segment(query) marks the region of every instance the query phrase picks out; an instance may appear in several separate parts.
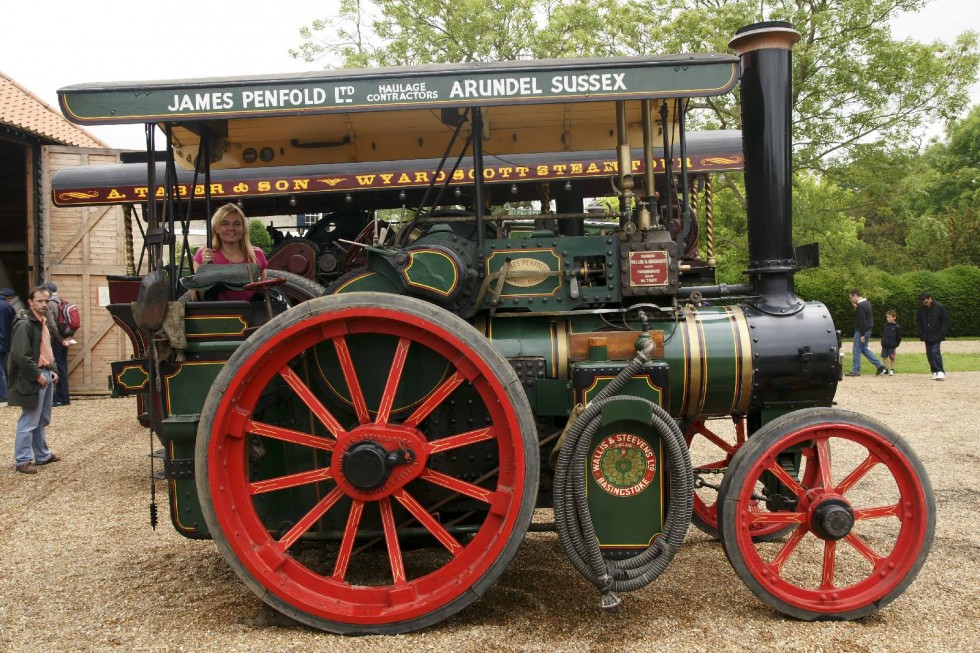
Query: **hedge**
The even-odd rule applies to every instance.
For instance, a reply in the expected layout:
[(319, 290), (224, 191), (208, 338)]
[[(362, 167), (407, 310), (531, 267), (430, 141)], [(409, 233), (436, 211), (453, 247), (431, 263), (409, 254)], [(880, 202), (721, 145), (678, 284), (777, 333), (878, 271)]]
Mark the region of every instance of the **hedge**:
[(804, 271), (796, 275), (796, 288), (798, 296), (809, 301), (820, 301), (828, 307), (836, 325), (843, 333), (846, 339), (853, 334), (855, 322), (854, 311), (849, 299), (849, 289), (858, 288), (873, 305), (875, 324), (873, 335), (880, 336), (886, 310), (895, 309), (898, 314), (898, 323), (902, 326), (903, 338), (918, 339), (915, 318), (919, 303), (918, 296), (925, 291), (931, 292), (934, 298), (946, 306), (950, 317), (950, 336), (965, 337), (980, 337), (980, 267), (959, 265), (938, 272), (918, 271), (895, 275), (872, 268), (865, 269), (858, 279), (846, 271), (823, 268)]

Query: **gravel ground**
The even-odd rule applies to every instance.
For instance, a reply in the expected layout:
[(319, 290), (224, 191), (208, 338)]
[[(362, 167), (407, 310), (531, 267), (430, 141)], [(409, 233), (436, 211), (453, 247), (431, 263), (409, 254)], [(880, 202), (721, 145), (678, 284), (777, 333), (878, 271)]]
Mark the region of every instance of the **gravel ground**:
[[(531, 534), (498, 585), (482, 600), (456, 616), (425, 631), (402, 636), (346, 638), (295, 627), (259, 627), (254, 624), (264, 605), (235, 577), (210, 542), (184, 540), (171, 529), (162, 495), (161, 524), (154, 532), (148, 524), (148, 433), (136, 424), (133, 400), (77, 399), (70, 407), (57, 408), (48, 441), (64, 459), (29, 478), (4, 465), (0, 476), (0, 652), (113, 651), (395, 651), (738, 651), (976, 651), (980, 618), (980, 491), (972, 485), (980, 478), (976, 395), (980, 372), (955, 374), (940, 384), (923, 375), (846, 379), (838, 389), (838, 406), (871, 415), (898, 430), (922, 458), (934, 486), (938, 509), (936, 536), (930, 558), (909, 590), (877, 615), (851, 623), (804, 623), (780, 617), (754, 597), (730, 568), (720, 545), (693, 528), (668, 570), (652, 586), (625, 596), (622, 610), (615, 616), (599, 612), (597, 595), (563, 557), (553, 533)], [(18, 408), (0, 408), (0, 425), (9, 457)], [(949, 343), (945, 351), (978, 351), (978, 343)]]

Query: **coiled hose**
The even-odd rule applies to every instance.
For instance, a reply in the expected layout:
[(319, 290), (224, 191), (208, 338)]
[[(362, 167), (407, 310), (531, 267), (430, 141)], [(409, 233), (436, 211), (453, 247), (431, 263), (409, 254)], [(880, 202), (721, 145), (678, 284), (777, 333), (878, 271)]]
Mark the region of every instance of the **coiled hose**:
[[(622, 602), (616, 593), (637, 590), (649, 584), (663, 572), (684, 540), (691, 518), (693, 506), (693, 472), (688, 449), (680, 428), (666, 411), (654, 403), (642, 398), (617, 395), (631, 378), (639, 372), (648, 360), (652, 346), (647, 346), (591, 401), (569, 430), (558, 457), (554, 481), (555, 499), (555, 521), (560, 545), (576, 569), (603, 593), (600, 604), (604, 610), (615, 611)], [(597, 540), (586, 497), (586, 471), (590, 443), (599, 426), (602, 406), (613, 398), (647, 402), (651, 410), (651, 424), (661, 435), (666, 449), (670, 486), (667, 520), (660, 535), (646, 551), (627, 560), (604, 560)]]

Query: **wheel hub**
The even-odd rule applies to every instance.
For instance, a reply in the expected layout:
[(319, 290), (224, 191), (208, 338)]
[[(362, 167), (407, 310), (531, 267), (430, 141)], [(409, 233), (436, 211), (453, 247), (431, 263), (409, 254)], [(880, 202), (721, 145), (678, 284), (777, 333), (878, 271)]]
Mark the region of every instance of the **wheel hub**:
[(397, 465), (411, 462), (414, 458), (409, 451), (389, 451), (380, 444), (372, 441), (363, 441), (355, 444), (349, 448), (343, 457), (341, 466), (343, 474), (351, 485), (360, 490), (373, 490), (382, 487), (390, 476), (393, 468)]
[(855, 522), (853, 510), (847, 502), (842, 499), (830, 498), (820, 502), (811, 512), (811, 526), (814, 533), (823, 540), (834, 541), (844, 538), (851, 532)]

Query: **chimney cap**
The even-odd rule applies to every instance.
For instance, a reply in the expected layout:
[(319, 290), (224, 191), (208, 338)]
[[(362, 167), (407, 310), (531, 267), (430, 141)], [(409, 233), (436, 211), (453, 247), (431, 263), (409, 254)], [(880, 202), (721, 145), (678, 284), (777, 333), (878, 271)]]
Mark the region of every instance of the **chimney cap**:
[(729, 46), (739, 55), (759, 49), (770, 48), (775, 48), (791, 50), (793, 46), (802, 36), (793, 28), (791, 23), (784, 21), (766, 21), (744, 26), (738, 30), (735, 37), (729, 42)]

